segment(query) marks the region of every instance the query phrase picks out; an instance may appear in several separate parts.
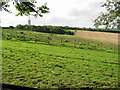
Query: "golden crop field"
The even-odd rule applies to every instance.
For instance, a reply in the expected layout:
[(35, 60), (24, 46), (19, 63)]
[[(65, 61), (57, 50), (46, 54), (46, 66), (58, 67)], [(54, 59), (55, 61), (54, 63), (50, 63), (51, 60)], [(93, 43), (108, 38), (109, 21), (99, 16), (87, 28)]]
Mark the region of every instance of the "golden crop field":
[(89, 31), (77, 30), (75, 34), (76, 37), (86, 38), (89, 39), (98, 40), (104, 42), (109, 42), (114, 44), (118, 44), (118, 39), (119, 33), (115, 33), (101, 32)]

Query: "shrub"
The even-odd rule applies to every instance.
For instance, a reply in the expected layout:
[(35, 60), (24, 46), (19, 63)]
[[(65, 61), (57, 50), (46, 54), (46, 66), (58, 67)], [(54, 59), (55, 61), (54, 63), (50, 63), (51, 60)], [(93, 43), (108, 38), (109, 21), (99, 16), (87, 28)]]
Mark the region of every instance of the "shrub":
[(14, 26), (9, 26), (9, 29), (14, 29)]
[(69, 31), (65, 31), (62, 27), (58, 26), (40, 26), (30, 25), (32, 26), (26, 25), (18, 25), (17, 24), (16, 29), (25, 30), (30, 30), (38, 32), (52, 33), (59, 34), (63, 34), (74, 35), (74, 32)]

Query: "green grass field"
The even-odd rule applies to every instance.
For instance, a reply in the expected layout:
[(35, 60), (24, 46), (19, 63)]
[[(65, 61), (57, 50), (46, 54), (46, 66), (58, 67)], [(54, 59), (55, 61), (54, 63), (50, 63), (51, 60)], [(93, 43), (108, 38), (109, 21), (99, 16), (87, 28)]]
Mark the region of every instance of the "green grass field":
[(94, 50), (103, 51), (114, 52), (118, 53), (118, 45), (115, 45), (110, 43), (100, 42), (101, 41), (87, 39), (76, 37), (72, 35), (65, 35), (55, 34), (47, 33), (35, 32), (31, 31), (19, 30), (13, 30), (7, 29), (9, 30), (3, 30), (2, 35), (2, 39), (5, 40), (21, 41), (25, 41), (30, 42), (36, 41), (38, 43), (50, 44), (51, 46), (51, 44), (55, 46), (55, 45), (59, 46), (63, 45), (62, 46), (72, 47), (83, 48), (85, 49), (86, 48)]
[[(117, 53), (113, 51), (116, 51), (111, 48), (113, 46), (107, 48), (106, 46), (100, 47), (98, 48), (100, 49), (91, 49), (89, 44), (80, 44), (79, 48), (77, 46), (78, 44), (73, 45), (73, 47), (70, 47), (72, 42), (62, 42), (55, 42), (55, 39), (54, 41), (55, 45), (51, 40), (48, 44), (48, 40), (47, 42), (43, 42), (25, 41), (18, 40), (16, 36), (19, 34), (11, 34), (11, 35), (7, 32), (10, 36), (4, 36), (4, 40), (2, 42), (3, 47), (2, 48), (2, 79), (3, 83), (11, 84), (29, 87), (40, 88), (87, 88), (85, 87), (94, 88), (117, 88), (118, 84), (118, 53)], [(8, 40), (5, 39), (9, 37), (13, 37), (13, 38), (12, 38)], [(67, 38), (73, 36), (62, 36)], [(60, 35), (56, 35), (57, 38), (61, 37)], [(88, 45), (89, 48), (86, 49), (87, 45)], [(93, 44), (96, 45), (95, 41)], [(32, 36), (34, 32), (33, 33), (31, 32)], [(3, 33), (6, 35), (4, 31)], [(41, 34), (37, 32), (36, 32), (38, 34)], [(105, 45), (109, 45), (111, 44), (107, 44)], [(83, 45), (82, 48), (80, 46)], [(42, 33), (44, 36), (45, 34)], [(102, 49), (105, 48), (105, 50)]]

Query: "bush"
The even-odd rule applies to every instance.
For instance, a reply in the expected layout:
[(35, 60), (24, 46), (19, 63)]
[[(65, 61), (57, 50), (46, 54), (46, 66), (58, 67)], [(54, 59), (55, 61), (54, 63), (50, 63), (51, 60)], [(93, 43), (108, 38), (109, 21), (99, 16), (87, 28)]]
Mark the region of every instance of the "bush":
[(2, 29), (9, 29), (9, 27), (2, 27)]
[(74, 32), (68, 31), (66, 31), (66, 34), (69, 35), (74, 35)]
[(59, 34), (63, 34), (74, 35), (74, 32), (69, 31), (65, 31), (62, 27), (58, 26), (40, 26), (30, 25), (32, 26), (26, 25), (18, 25), (17, 24), (16, 29), (25, 30), (30, 30), (38, 32), (52, 33)]
[(14, 26), (9, 26), (9, 29), (14, 29)]
[(16, 26), (16, 29), (21, 29), (21, 30), (26, 28), (23, 27), (25, 26), (19, 24), (19, 25)]

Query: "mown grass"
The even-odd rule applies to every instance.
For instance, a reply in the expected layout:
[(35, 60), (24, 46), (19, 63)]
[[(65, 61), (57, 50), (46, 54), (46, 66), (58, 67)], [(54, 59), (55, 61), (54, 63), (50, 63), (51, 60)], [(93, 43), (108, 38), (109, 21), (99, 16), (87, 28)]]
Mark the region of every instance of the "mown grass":
[(102, 52), (88, 50), (72, 48), (62, 47), (53, 46), (49, 45), (37, 44), (32, 44), (19, 41), (5, 41), (7, 40), (3, 41), (3, 62), (2, 60), (3, 66), (3, 82), (5, 83), (19, 85), (31, 87), (40, 88), (79, 88), (83, 87), (102, 88), (113, 88), (117, 87), (118, 81), (117, 82), (118, 70), (118, 59), (117, 54)]
[[(37, 88), (90, 88), (117, 88), (118, 86), (118, 57), (117, 48), (112, 48), (112, 44), (106, 44), (106, 46), (95, 46), (98, 43), (95, 41), (91, 41), (94, 47), (90, 46), (85, 39), (84, 40), (86, 43), (83, 44), (82, 42), (77, 43), (73, 42), (71, 42), (77, 39), (72, 36), (54, 35), (42, 33), (34, 32), (20, 31), (6, 30), (8, 31), (3, 31), (3, 39), (4, 39), (2, 43), (3, 44), (2, 51), (2, 74), (3, 80), (2, 78), (3, 83), (18, 85)], [(37, 36), (42, 38), (37, 39), (37, 41), (35, 41)], [(67, 37), (68, 42), (64, 41)], [(48, 37), (52, 38), (49, 41)], [(71, 38), (70, 41), (68, 39)], [(59, 38), (62, 37), (62, 39)], [(32, 39), (27, 39), (30, 38)]]

